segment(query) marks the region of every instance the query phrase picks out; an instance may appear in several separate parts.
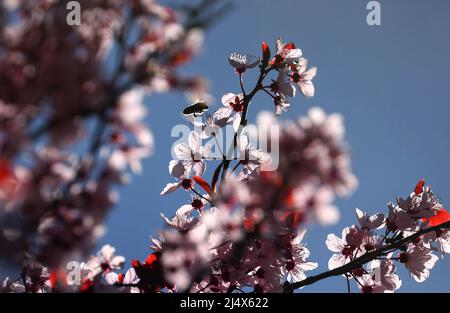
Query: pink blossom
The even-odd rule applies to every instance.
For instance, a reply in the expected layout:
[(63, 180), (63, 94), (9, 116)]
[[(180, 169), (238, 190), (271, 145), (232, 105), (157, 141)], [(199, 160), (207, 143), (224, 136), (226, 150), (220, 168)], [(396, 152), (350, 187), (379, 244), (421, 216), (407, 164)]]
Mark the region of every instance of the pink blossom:
[(287, 262), (284, 268), (282, 268), (282, 273), (286, 274), (286, 280), (290, 282), (297, 282), (305, 279), (306, 277), (305, 272), (316, 269), (319, 265), (315, 262), (307, 262), (306, 260), (310, 255), (309, 251), (301, 242), (305, 234), (306, 230), (299, 232), (297, 236), (292, 240), (292, 251), (293, 258)]
[(243, 105), (243, 94), (226, 93), (228, 94), (223, 95), (221, 99), (223, 106), (215, 113), (223, 118), (228, 117), (228, 123), (232, 123), (232, 124), (236, 132), (238, 127), (241, 120), (241, 114), (244, 108)]
[(97, 255), (92, 257), (86, 264), (86, 268), (91, 271), (91, 275), (95, 276), (100, 273), (107, 273), (112, 270), (119, 269), (124, 265), (125, 259), (123, 256), (116, 256), (115, 253), (116, 249), (110, 245), (106, 245), (101, 248)]
[(235, 68), (236, 72), (241, 74), (245, 72), (247, 68), (248, 69), (254, 68), (255, 66), (259, 64), (260, 60), (256, 57), (251, 55), (232, 53), (228, 59), (229, 62), (231, 66)]
[(206, 168), (205, 159), (209, 157), (211, 148), (209, 144), (201, 147), (201, 140), (197, 132), (193, 131), (189, 135), (188, 140), (188, 144), (184, 143), (177, 144), (174, 148), (174, 152), (177, 158), (182, 161), (183, 165), (186, 169), (186, 173), (192, 173), (197, 176), (202, 176)]
[(366, 229), (370, 231), (376, 229), (381, 228), (384, 222), (384, 215), (380, 213), (375, 214), (370, 216), (366, 213), (364, 213), (360, 210), (356, 208), (356, 214), (359, 222), (362, 229)]
[(301, 59), (299, 63), (294, 65), (295, 71), (292, 72), (290, 76), (291, 81), (297, 84), (302, 94), (307, 97), (313, 97), (315, 93), (315, 89), (312, 80), (316, 75), (317, 71), (317, 67), (312, 67), (307, 70), (307, 59)]
[(430, 275), (430, 271), (435, 265), (438, 260), (438, 257), (431, 253), (433, 252), (422, 244), (413, 245), (415, 244), (410, 244), (405, 252), (400, 253), (399, 258), (400, 262), (404, 264), (409, 271), (412, 277), (418, 282), (422, 282), (426, 280)]
[(293, 64), (298, 61), (299, 61), (302, 56), (302, 53), (301, 49), (296, 48), (294, 44), (292, 43), (285, 43), (280, 39), (282, 38), (277, 38), (276, 43), (277, 50), (277, 54), (272, 62), (275, 64), (289, 65)]
[[(345, 227), (342, 233), (342, 238), (338, 238), (335, 234), (329, 234), (327, 237), (326, 244), (329, 250), (336, 253), (329, 259), (328, 265), (329, 269), (333, 269), (344, 265), (348, 263), (358, 256), (362, 255), (364, 251), (359, 247), (359, 244), (363, 242), (361, 237), (361, 242), (357, 239), (359, 232), (355, 227)], [(348, 239), (353, 242), (357, 244), (357, 245), (353, 245), (347, 242)]]

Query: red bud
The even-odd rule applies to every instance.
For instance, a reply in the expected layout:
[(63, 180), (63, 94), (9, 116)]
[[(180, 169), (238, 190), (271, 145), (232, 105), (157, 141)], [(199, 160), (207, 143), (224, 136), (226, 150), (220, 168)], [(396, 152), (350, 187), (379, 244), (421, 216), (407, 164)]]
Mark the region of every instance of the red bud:
[(124, 280), (125, 276), (123, 273), (119, 273), (117, 277), (117, 283), (122, 284)]
[(133, 268), (137, 268), (141, 267), (141, 264), (139, 260), (135, 259), (134, 258), (131, 262), (131, 264)]
[(423, 192), (423, 188), (425, 184), (425, 180), (423, 179), (421, 179), (416, 186), (414, 190), (415, 195), (418, 195), (422, 193)]
[(153, 265), (158, 259), (156, 255), (155, 254), (152, 254), (148, 255), (148, 256), (145, 262), (148, 265)]
[(266, 42), (263, 42), (262, 45), (262, 54), (263, 58), (262, 59), (262, 63), (263, 65), (267, 65), (270, 59), (270, 49)]
[(198, 176), (193, 176), (193, 180), (209, 194), (211, 193), (211, 188), (209, 184), (202, 178)]

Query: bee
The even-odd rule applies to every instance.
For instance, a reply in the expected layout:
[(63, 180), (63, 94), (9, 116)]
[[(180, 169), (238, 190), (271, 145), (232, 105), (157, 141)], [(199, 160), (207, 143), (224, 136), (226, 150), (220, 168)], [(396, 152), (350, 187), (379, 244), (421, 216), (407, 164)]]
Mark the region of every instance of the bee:
[(185, 108), (182, 112), (185, 116), (193, 115), (195, 117), (200, 116), (205, 112), (208, 110), (208, 105), (206, 102), (202, 101), (198, 101), (193, 104)]

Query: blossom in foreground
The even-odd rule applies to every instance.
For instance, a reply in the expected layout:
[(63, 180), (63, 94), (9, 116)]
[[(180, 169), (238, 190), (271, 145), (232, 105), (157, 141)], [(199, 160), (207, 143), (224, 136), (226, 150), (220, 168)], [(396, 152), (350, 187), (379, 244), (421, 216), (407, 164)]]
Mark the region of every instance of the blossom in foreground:
[(282, 274), (286, 274), (286, 280), (291, 283), (301, 281), (307, 278), (304, 272), (313, 270), (318, 267), (318, 263), (314, 262), (308, 262), (306, 261), (310, 254), (309, 250), (301, 243), (306, 232), (305, 230), (299, 232), (297, 236), (293, 239), (291, 244), (293, 245), (292, 250), (292, 259), (287, 262), (284, 268), (282, 268)]
[[(83, 3), (80, 26), (69, 26), (66, 21), (67, 9), (62, 1), (38, 1), (3, 1), (0, 7), (0, 78), (0, 205), (0, 256), (7, 261), (21, 263), (31, 258), (50, 268), (58, 268), (65, 265), (67, 260), (88, 256), (98, 240), (105, 232), (105, 222), (111, 209), (118, 201), (116, 187), (130, 181), (131, 174), (143, 172), (141, 161), (153, 153), (153, 135), (145, 121), (147, 113), (147, 97), (163, 92), (181, 91), (208, 98), (207, 81), (201, 77), (180, 75), (177, 70), (195, 57), (203, 43), (204, 31), (210, 19), (215, 19), (220, 9), (210, 8), (207, 13), (194, 18), (196, 27), (184, 27), (193, 24), (188, 8), (172, 9), (155, 1), (112, 1), (94, 0)], [(12, 216), (24, 217), (19, 220)]]
[[(360, 248), (360, 244), (362, 244), (362, 236), (359, 236), (360, 232), (356, 227), (348, 228), (348, 227), (343, 230), (341, 239), (333, 234), (329, 234), (325, 243), (326, 243), (328, 249), (335, 253), (329, 260), (328, 266), (330, 270), (344, 265), (350, 262), (359, 256), (360, 256), (364, 253)], [(351, 238), (359, 238), (349, 243), (346, 241)]]
[[(382, 213), (368, 214), (356, 208), (356, 213), (360, 226), (353, 226), (345, 228), (341, 239), (332, 234), (328, 235), (326, 243), (328, 248), (335, 253), (329, 260), (329, 268), (333, 269), (343, 266), (368, 253), (374, 254), (381, 249), (382, 251), (373, 257), (378, 259), (372, 261), (364, 267), (354, 269), (346, 275), (355, 279), (362, 292), (392, 292), (401, 287), (401, 281), (396, 273), (395, 261), (400, 265), (404, 265), (414, 280), (418, 282), (423, 282), (430, 276), (430, 271), (435, 265), (439, 258), (432, 252), (437, 251), (448, 254), (450, 243), (450, 237), (447, 229), (439, 229), (435, 231), (427, 232), (408, 241), (404, 240), (409, 236), (413, 236), (420, 230), (425, 230), (430, 227), (435, 227), (449, 221), (450, 217), (428, 185), (421, 180), (410, 195), (405, 199), (397, 198), (397, 204), (388, 203), (389, 214), (386, 219)], [(376, 233), (384, 229), (384, 235)]]
[(433, 254), (431, 250), (422, 244), (418, 244), (416, 245), (412, 244), (408, 246), (406, 251), (399, 254), (399, 261), (404, 264), (409, 271), (412, 277), (418, 282), (422, 282), (426, 280), (430, 275), (430, 271), (435, 265), (439, 258)]
[(85, 267), (92, 272), (92, 274), (94, 277), (100, 273), (106, 273), (112, 270), (119, 269), (124, 265), (125, 259), (123, 256), (116, 256), (115, 253), (116, 249), (110, 245), (104, 245), (101, 249), (96, 256), (94, 256), (87, 262)]

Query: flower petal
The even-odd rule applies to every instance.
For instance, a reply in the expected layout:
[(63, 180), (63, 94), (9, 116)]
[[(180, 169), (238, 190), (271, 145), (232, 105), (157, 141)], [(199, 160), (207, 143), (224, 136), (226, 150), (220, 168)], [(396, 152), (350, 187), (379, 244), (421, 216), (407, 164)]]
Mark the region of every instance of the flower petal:
[(344, 243), (342, 239), (333, 234), (328, 234), (326, 242), (327, 248), (333, 252), (341, 252), (344, 247)]
[(180, 160), (190, 160), (191, 158), (191, 148), (185, 143), (180, 143), (174, 146), (174, 153), (176, 157)]
[(199, 152), (201, 144), (200, 143), (200, 138), (197, 132), (193, 131), (189, 133), (188, 141), (190, 149), (194, 152)]
[(161, 192), (160, 195), (163, 195), (174, 192), (175, 191), (181, 186), (181, 183), (179, 182), (175, 183), (168, 183)]
[(181, 179), (183, 175), (184, 175), (186, 170), (182, 162), (181, 162), (177, 160), (173, 160), (169, 162), (169, 171), (170, 173), (173, 177)]

